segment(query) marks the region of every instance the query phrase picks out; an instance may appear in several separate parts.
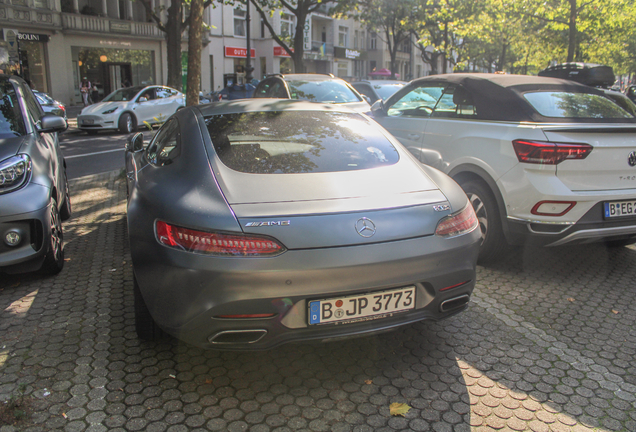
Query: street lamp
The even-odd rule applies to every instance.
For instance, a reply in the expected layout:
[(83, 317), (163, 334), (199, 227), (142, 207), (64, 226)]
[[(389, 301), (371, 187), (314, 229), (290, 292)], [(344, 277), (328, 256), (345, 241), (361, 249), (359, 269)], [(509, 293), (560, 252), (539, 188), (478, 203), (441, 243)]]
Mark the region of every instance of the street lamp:
[(246, 33), (247, 45), (246, 64), (245, 69), (246, 73), (245, 78), (246, 84), (251, 83), (253, 78), (252, 73), (254, 69), (251, 65), (251, 54), (250, 31), (250, 0), (246, 0)]

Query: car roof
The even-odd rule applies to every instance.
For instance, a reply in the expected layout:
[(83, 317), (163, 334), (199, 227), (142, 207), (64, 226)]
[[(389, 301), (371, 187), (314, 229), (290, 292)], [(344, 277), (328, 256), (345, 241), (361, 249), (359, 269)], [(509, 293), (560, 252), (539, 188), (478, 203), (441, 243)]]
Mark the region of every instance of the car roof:
[[(523, 96), (524, 93), (536, 91), (564, 91), (578, 93), (589, 93), (603, 95), (602, 91), (573, 81), (556, 78), (522, 75), (475, 73), (457, 73), (428, 76), (411, 81), (407, 87), (416, 86), (428, 82), (450, 83), (460, 85), (471, 94), (480, 119), (500, 121), (531, 122), (608, 122), (608, 119), (557, 119), (545, 117), (532, 108)], [(402, 97), (403, 89), (389, 98)], [(632, 124), (636, 119), (623, 119)]]
[(354, 110), (337, 104), (331, 104), (305, 101), (305, 100), (282, 99), (262, 98), (251, 98), (249, 99), (241, 99), (229, 101), (221, 101), (211, 104), (194, 106), (193, 108), (198, 109), (204, 117), (213, 115), (230, 114), (246, 112), (292, 111), (320, 111), (339, 112), (356, 113)]
[(395, 85), (399, 84), (404, 85), (408, 84), (407, 82), (398, 80), (381, 80), (377, 79), (379, 80), (360, 80), (350, 83), (354, 85), (358, 83), (364, 83), (374, 85)]
[(299, 80), (306, 81), (316, 81), (337, 80), (342, 81), (342, 79), (329, 75), (325, 74), (309, 73), (302, 74), (282, 74), (277, 76), (287, 81)]

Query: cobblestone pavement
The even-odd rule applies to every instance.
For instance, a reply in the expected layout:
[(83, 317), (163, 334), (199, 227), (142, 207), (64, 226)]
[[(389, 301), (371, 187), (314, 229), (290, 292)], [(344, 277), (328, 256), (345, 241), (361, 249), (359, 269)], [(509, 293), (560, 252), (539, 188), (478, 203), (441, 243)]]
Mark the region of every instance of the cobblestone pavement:
[[(636, 288), (636, 249), (598, 246), (554, 249), (532, 249), (516, 252), (498, 266), (478, 269), (478, 284), (468, 311), (439, 323), (421, 322), (384, 335), (324, 344), (296, 344), (260, 353), (202, 351), (170, 339), (157, 343), (140, 342), (134, 333), (132, 279), (125, 224), (125, 185), (115, 172), (78, 179), (71, 183), (75, 217), (66, 223), (66, 267), (60, 275), (49, 278), (37, 275), (1, 276), (0, 287), (0, 399), (7, 400), (23, 392), (36, 412), (19, 426), (2, 426), (0, 432), (17, 431), (258, 431), (449, 431), (514, 430), (553, 431), (613, 430), (636, 432)], [(389, 415), (389, 404), (402, 401), (412, 408), (404, 417)]]

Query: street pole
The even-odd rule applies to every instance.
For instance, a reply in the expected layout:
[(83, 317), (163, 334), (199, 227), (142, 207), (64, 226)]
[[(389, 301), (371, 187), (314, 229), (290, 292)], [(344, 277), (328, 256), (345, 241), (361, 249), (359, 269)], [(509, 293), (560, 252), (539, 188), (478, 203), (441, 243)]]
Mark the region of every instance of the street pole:
[(250, 85), (253, 78), (252, 73), (254, 69), (251, 65), (251, 53), (250, 30), (250, 0), (246, 0), (246, 32), (247, 44), (246, 65), (245, 69), (246, 73), (245, 78), (245, 83)]

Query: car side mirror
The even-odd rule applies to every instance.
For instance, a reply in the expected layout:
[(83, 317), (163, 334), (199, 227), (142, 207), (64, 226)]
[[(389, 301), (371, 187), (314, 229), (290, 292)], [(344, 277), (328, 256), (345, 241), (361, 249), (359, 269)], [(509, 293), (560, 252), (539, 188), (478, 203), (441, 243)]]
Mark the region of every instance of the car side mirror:
[(145, 102), (149, 101), (148, 100), (147, 97), (140, 97), (139, 100), (140, 103)]
[(372, 102), (370, 97), (366, 95), (362, 95), (363, 99), (368, 103), (370, 104), (368, 105), (372, 105)]
[(383, 100), (379, 98), (371, 107), (371, 112), (374, 117), (382, 117), (386, 116), (384, 109), (385, 109)]
[(143, 149), (144, 144), (143, 133), (139, 132), (128, 138), (125, 147), (126, 151), (134, 153), (144, 150)]
[(46, 114), (40, 118), (40, 126), (38, 131), (41, 133), (46, 133), (61, 132), (65, 131), (68, 127), (66, 120), (62, 117), (52, 114)]

